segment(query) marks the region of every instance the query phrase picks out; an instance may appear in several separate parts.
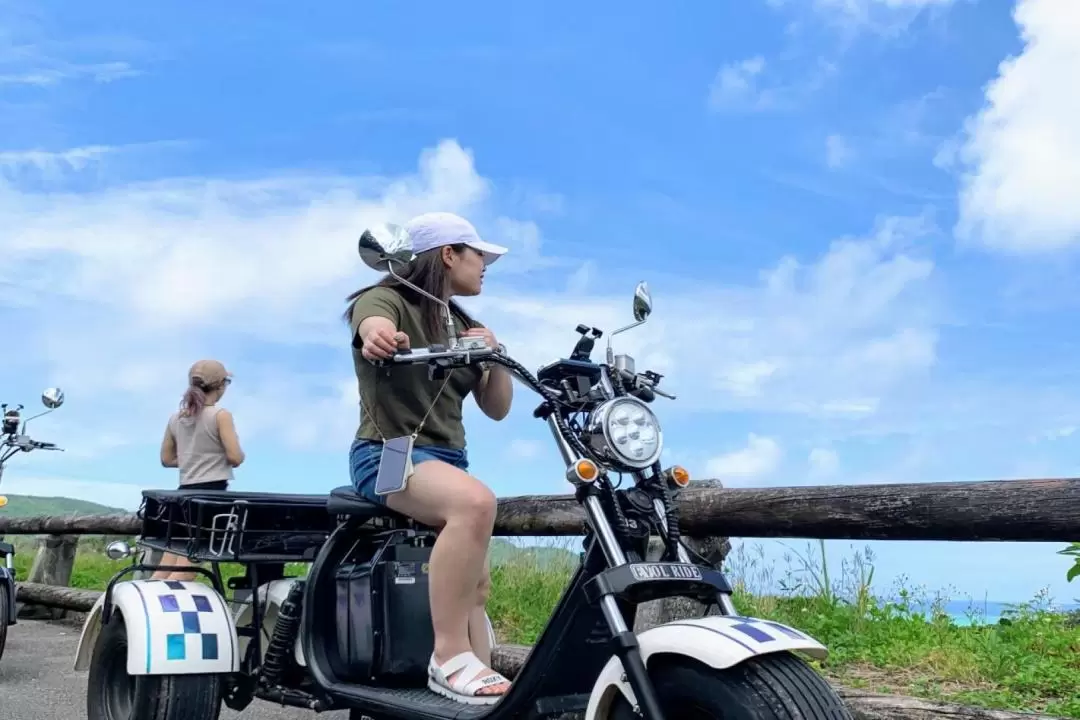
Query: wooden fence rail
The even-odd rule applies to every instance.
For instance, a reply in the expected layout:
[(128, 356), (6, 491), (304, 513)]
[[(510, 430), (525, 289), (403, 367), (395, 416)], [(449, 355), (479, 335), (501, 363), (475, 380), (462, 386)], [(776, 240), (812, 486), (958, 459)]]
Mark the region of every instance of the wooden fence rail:
[[(708, 482), (683, 491), (678, 498), (683, 533), (696, 537), (799, 538), (830, 539), (972, 541), (1072, 541), (1080, 537), (1080, 479), (1031, 479), (963, 482), (726, 489)], [(495, 534), (501, 536), (576, 536), (583, 532), (584, 516), (580, 505), (570, 495), (509, 497), (500, 499)], [(0, 516), (0, 534), (95, 534), (132, 535), (139, 531), (139, 522), (133, 514), (15, 518)]]

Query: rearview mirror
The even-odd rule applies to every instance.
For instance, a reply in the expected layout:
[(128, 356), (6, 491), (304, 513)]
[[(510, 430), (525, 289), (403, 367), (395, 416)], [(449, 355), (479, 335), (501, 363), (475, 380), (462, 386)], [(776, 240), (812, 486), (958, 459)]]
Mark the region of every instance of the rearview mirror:
[(449, 344), (451, 348), (457, 347), (459, 341), (454, 321), (448, 303), (405, 279), (399, 275), (395, 266), (402, 267), (407, 265), (416, 257), (410, 235), (403, 227), (388, 222), (365, 230), (359, 239), (358, 250), (360, 257), (367, 266), (375, 270), (388, 273), (400, 282), (432, 300), (442, 307)]
[(651, 295), (646, 281), (640, 281), (635, 288), (632, 307), (635, 322), (631, 324), (608, 333), (608, 340), (606, 352), (607, 361), (610, 366), (614, 363), (614, 357), (612, 343), (612, 337), (643, 324), (651, 313), (652, 309)]
[(394, 272), (393, 265), (403, 266), (412, 261), (414, 256), (411, 239), (407, 231), (403, 227), (393, 224), (388, 223), (365, 229), (358, 242), (358, 252), (362, 260), (368, 267), (381, 272)]
[(633, 316), (637, 322), (644, 322), (651, 313), (652, 309), (652, 301), (650, 292), (646, 282), (642, 281), (637, 284), (635, 289), (633, 301)]
[(43, 405), (50, 410), (58, 408), (64, 403), (65, 397), (64, 392), (59, 388), (54, 387), (46, 389), (42, 394), (41, 399)]
[(125, 541), (115, 541), (108, 544), (105, 550), (107, 556), (113, 560), (119, 560), (130, 556), (133, 552), (130, 546)]

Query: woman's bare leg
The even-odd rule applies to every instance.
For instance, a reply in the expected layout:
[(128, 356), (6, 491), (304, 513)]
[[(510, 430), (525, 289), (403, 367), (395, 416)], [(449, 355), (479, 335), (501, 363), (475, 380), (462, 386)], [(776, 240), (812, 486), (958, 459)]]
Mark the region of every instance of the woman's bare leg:
[(480, 660), (490, 667), (491, 663), (492, 644), (488, 632), (486, 606), (491, 590), (489, 565), (486, 556), (485, 559), (482, 577), (477, 589), (474, 607), (469, 612), (469, 637), (471, 646), (474, 652)]
[(192, 567), (193, 565), (186, 557), (166, 552), (163, 553), (159, 564), (168, 567), (154, 572), (150, 579), (159, 580), (188, 581), (194, 581), (196, 577), (195, 573), (189, 572), (184, 572), (184, 568)]
[(162, 556), (158, 564), (162, 566), (167, 566), (157, 570), (152, 574), (150, 579), (157, 580), (170, 580), (173, 571), (172, 568), (176, 566), (179, 556), (165, 552)]
[(182, 569), (195, 566), (186, 557), (180, 556), (175, 556), (174, 564), (175, 568), (168, 578), (169, 580), (180, 581), (185, 581), (192, 582), (196, 580), (196, 574), (192, 572), (183, 572)]
[[(431, 555), (429, 580), (431, 611), (435, 641), (435, 661), (441, 664), (461, 653), (473, 650), (469, 636), (469, 615), (476, 608), (478, 588), (482, 579), (497, 507), (495, 495), (479, 480), (443, 461), (427, 460), (416, 465), (405, 491), (388, 496), (387, 503), (390, 508), (440, 530)], [(485, 694), (502, 694), (508, 685), (500, 684), (479, 691)]]

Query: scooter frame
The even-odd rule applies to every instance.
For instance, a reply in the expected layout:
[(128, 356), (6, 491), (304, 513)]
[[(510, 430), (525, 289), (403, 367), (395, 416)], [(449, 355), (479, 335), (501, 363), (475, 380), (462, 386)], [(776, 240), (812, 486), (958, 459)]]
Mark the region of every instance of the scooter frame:
[[(588, 528), (580, 564), (508, 693), (494, 706), (460, 705), (421, 688), (404, 689), (366, 686), (335, 677), (327, 650), (334, 642), (333, 576), (360, 535), (396, 531), (425, 533), (430, 531), (367, 503), (343, 489), (345, 497), (332, 493), (325, 510), (340, 519), (316, 553), (306, 581), (262, 572), (280, 564), (247, 560), (248, 578), (261, 597), (277, 596), (279, 612), (290, 590), (270, 589), (266, 581), (302, 582), (303, 605), (296, 637), (289, 638), (287, 650), (315, 686), (304, 691), (285, 687), (269, 693), (257, 687), (259, 676), (246, 672), (238, 639), (242, 634), (259, 644), (264, 611), (253, 605), (252, 627), (237, 628), (219, 573), (201, 568), (190, 569), (208, 577), (212, 584), (122, 579), (136, 570), (153, 571), (160, 567), (136, 562), (117, 573), (86, 620), (74, 669), (87, 670), (98, 632), (113, 612), (120, 612), (129, 630), (127, 669), (132, 676), (209, 673), (227, 676), (225, 703), (239, 710), (256, 698), (318, 711), (350, 709), (381, 718), (440, 720), (447, 718), (533, 718), (585, 709), (587, 718), (606, 718), (609, 705), (621, 693), (648, 718), (664, 718), (646, 670), (649, 657), (660, 653), (688, 656), (719, 670), (759, 654), (799, 650), (819, 659), (827, 656), (824, 646), (798, 631), (775, 622), (740, 617), (730, 612), (730, 586), (723, 573), (680, 552), (689, 562), (643, 562), (638, 552), (613, 551), (604, 536), (607, 520), (599, 521), (600, 535)], [(167, 594), (175, 609), (202, 607), (201, 631), (217, 634), (217, 654), (211, 659), (190, 656), (177, 662), (168, 658), (167, 634), (177, 632), (176, 614), (162, 613), (158, 605)], [(638, 603), (679, 595), (717, 604), (725, 614), (665, 624), (636, 635), (632, 630)], [(579, 487), (587, 514), (601, 512), (594, 486)], [(219, 502), (231, 493), (212, 493)], [(214, 563), (233, 559), (196, 558)]]
[[(541, 717), (562, 712), (585, 710), (597, 678), (614, 653), (627, 672), (629, 683), (636, 697), (649, 698), (653, 693), (632, 627), (637, 603), (673, 596), (707, 597), (732, 591), (724, 575), (714, 569), (691, 564), (638, 562), (609, 569), (598, 543), (591, 533), (587, 536), (584, 556), (546, 626), (504, 698), (494, 707), (459, 706), (469, 712), (458, 717), (511, 718)], [(334, 614), (323, 611), (332, 603), (333, 584), (327, 580), (355, 541), (357, 528), (349, 521), (338, 528), (313, 563), (305, 590), (301, 638), (308, 671), (327, 696), (346, 706), (389, 718), (447, 718), (450, 714), (424, 714), (420, 708), (401, 704), (402, 692), (344, 682), (334, 676), (326, 649), (333, 632)], [(607, 617), (603, 607), (608, 596), (617, 604), (617, 615)], [(650, 717), (664, 717), (656, 707)]]

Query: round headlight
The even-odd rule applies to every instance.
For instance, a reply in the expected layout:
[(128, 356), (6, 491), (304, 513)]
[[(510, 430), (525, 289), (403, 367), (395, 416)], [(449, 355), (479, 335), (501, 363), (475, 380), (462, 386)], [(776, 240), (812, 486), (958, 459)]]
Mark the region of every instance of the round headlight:
[(656, 415), (643, 402), (631, 397), (623, 397), (607, 401), (596, 408), (588, 423), (588, 430), (593, 447), (616, 462), (634, 469), (643, 469), (653, 464), (659, 458), (663, 445), (661, 429)]

